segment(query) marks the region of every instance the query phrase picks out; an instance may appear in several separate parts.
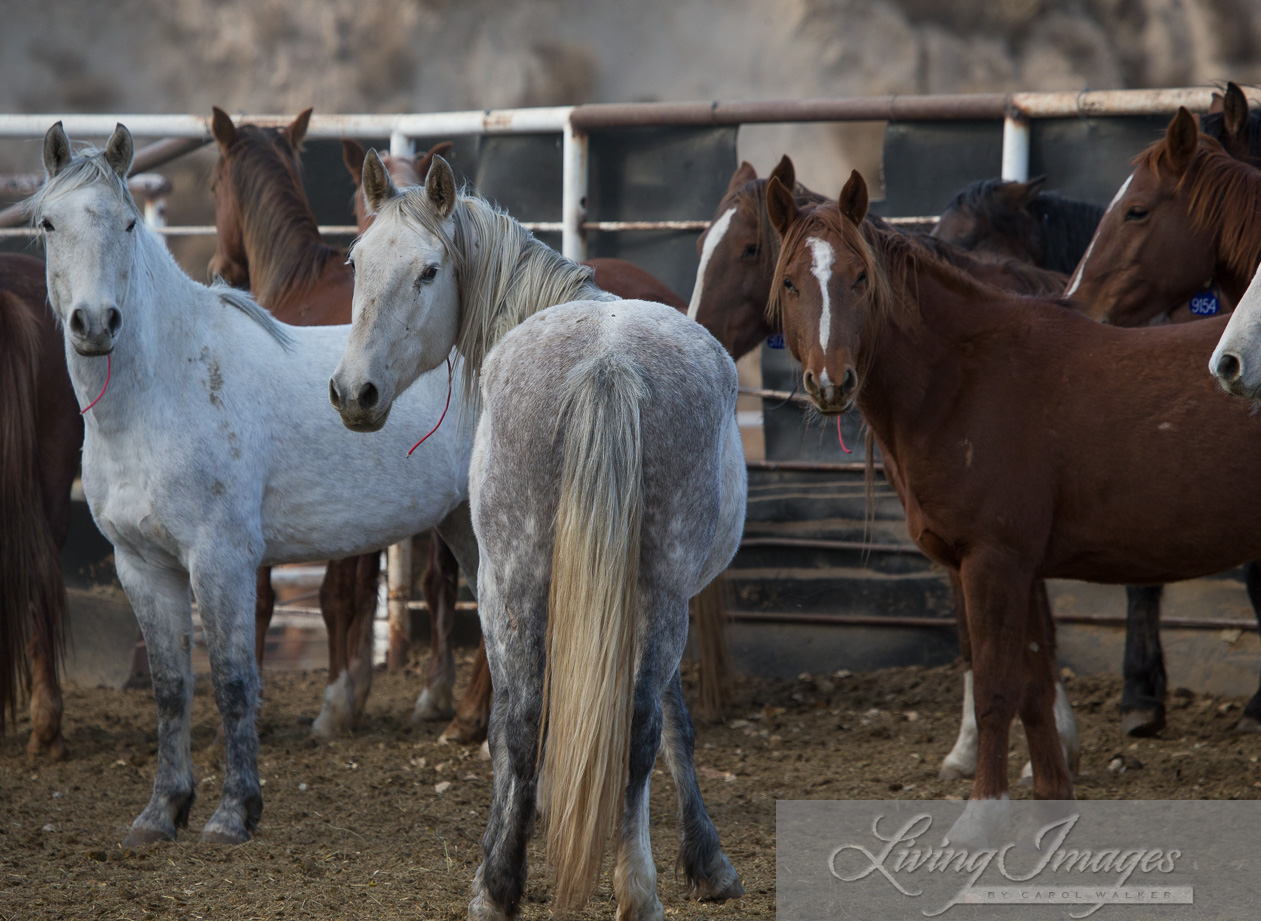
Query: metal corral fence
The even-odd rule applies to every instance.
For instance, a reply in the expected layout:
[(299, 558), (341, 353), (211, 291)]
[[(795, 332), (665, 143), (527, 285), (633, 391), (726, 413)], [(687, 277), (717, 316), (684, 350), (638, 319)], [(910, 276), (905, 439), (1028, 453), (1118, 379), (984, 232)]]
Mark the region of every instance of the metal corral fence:
[[(589, 221), (587, 217), (589, 166), (588, 132), (642, 127), (729, 128), (746, 125), (861, 122), (1002, 122), (1001, 177), (1025, 182), (1029, 177), (1031, 124), (1038, 119), (1104, 118), (1173, 115), (1181, 105), (1199, 114), (1209, 111), (1213, 88), (1198, 88), (931, 96), (906, 95), (775, 101), (616, 104), (398, 115), (312, 115), (307, 138), (388, 137), (392, 155), (413, 155), (413, 139), (525, 134), (561, 135), (562, 180), (559, 220), (526, 222), (530, 230), (560, 234), (562, 253), (579, 262), (587, 256), (587, 235), (593, 232), (701, 231), (710, 223), (703, 214), (688, 220)], [(187, 115), (0, 115), (0, 138), (39, 138), (59, 118), (72, 137), (106, 137), (120, 121), (141, 138), (163, 138), (137, 150), (131, 184), (151, 225), (167, 235), (214, 235), (214, 226), (166, 226), (163, 209), (170, 183), (148, 172), (210, 143), (209, 117)], [(390, 619), (400, 625), (405, 622), (410, 574), (410, 546), (398, 546), (389, 552)], [(826, 622), (912, 627), (944, 626), (953, 622), (942, 617), (869, 617), (818, 614)], [(856, 473), (861, 465), (777, 460), (750, 463), (751, 467), (771, 472), (791, 469)], [(21, 203), (0, 211), (0, 235), (28, 235)], [(29, 174), (0, 180), (0, 193), (28, 194), (37, 190), (43, 175)], [(238, 119), (277, 128), (288, 124), (291, 116), (249, 115)], [(807, 540), (802, 543), (821, 550), (849, 546), (847, 541)], [(1119, 618), (1084, 615), (1058, 619), (1118, 623)], [(354, 226), (321, 226), (324, 234), (355, 233)], [(1209, 621), (1186, 625), (1221, 628), (1244, 623)], [(914, 548), (889, 546), (883, 549), (896, 555)], [(744, 543), (754, 551), (760, 540), (755, 535)], [(801, 611), (794, 622), (808, 622), (812, 615)], [(883, 545), (868, 540), (866, 549), (879, 551)]]
[[(900, 95), (779, 101), (609, 104), (401, 115), (312, 115), (307, 136), (313, 138), (368, 137), (389, 136), (392, 155), (411, 155), (416, 137), (557, 133), (561, 135), (563, 171), (560, 220), (527, 224), (532, 230), (560, 232), (563, 254), (577, 261), (585, 258), (588, 231), (703, 230), (709, 220), (587, 222), (588, 159), (587, 133), (594, 129), (679, 126), (708, 127), (795, 123), (993, 120), (1003, 122), (1002, 179), (1028, 180), (1030, 123), (1036, 119), (1174, 114), (1180, 105), (1201, 113), (1209, 110), (1212, 88), (955, 95), (945, 96)], [(137, 151), (134, 173), (150, 170), (210, 143), (209, 117), (186, 115), (0, 115), (0, 138), (39, 138), (59, 118), (72, 136), (109, 136), (117, 122), (125, 123), (135, 136), (165, 138)], [(163, 226), (162, 203), (166, 193), (154, 179), (136, 190), (147, 204), (146, 217), (165, 234), (214, 234), (213, 226)], [(19, 235), (26, 216), (19, 205), (0, 211), (0, 227)], [(241, 119), (260, 125), (285, 126), (289, 116), (251, 115)], [(11, 191), (34, 191), (42, 177), (34, 174), (6, 187)], [(324, 233), (354, 233), (354, 227), (321, 227)]]

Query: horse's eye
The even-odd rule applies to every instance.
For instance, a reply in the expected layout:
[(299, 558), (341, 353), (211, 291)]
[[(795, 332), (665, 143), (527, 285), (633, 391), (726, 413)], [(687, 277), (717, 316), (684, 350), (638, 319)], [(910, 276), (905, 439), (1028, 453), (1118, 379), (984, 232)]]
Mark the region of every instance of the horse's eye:
[(47, 232), (51, 232), (55, 229), (52, 223), (47, 218), (43, 218), (40, 223), (40, 227), (43, 231)]
[(855, 281), (852, 286), (852, 290), (857, 291), (867, 283), (867, 274), (865, 270), (863, 270)]
[(126, 226), (126, 232), (132, 232), (136, 226), (136, 222), (134, 219)]
[(1138, 206), (1134, 206), (1127, 210), (1125, 217), (1125, 221), (1130, 222), (1136, 222), (1145, 219), (1148, 215), (1148, 210)]
[(785, 277), (783, 281), (783, 286), (785, 290), (791, 293), (795, 294), (797, 290), (794, 284), (789, 278)]
[(430, 265), (426, 267), (419, 276), (418, 283), (427, 284), (433, 281), (438, 272), (438, 267)]
[(758, 256), (760, 252), (759, 244), (753, 243), (746, 246), (743, 256), (749, 258), (754, 258)]

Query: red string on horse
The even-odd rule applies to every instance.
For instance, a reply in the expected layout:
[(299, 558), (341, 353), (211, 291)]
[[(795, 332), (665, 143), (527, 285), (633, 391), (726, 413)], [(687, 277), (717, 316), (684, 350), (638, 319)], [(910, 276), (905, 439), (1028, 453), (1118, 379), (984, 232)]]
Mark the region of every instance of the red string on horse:
[(450, 403), (452, 384), (452, 365), (449, 357), (447, 358), (448, 376), (448, 392), (446, 402), (442, 413), (438, 421), (432, 429), (425, 435), (408, 451), (406, 456), (410, 457), (415, 450), (426, 440), (437, 431), (445, 418)]
[(843, 438), (841, 422), (843, 417), (839, 415), (837, 417), (837, 427), (838, 441), (843, 452), (849, 454), (854, 452), (846, 446)]
[(85, 414), (89, 410), (93, 408), (101, 399), (105, 393), (110, 379), (111, 369), (111, 356), (107, 353), (107, 371), (106, 378), (100, 393), (94, 400), (80, 411), (81, 415)]

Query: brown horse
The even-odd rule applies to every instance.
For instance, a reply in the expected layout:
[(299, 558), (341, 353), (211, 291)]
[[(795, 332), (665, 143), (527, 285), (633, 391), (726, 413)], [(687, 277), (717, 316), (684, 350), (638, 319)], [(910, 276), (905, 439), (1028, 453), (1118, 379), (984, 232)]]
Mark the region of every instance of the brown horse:
[[(793, 162), (785, 154), (767, 179), (759, 179), (753, 166), (746, 161), (736, 170), (707, 230), (697, 240), (700, 257), (697, 277), (688, 310), (691, 317), (704, 325), (738, 360), (778, 330), (766, 315), (765, 306), (770, 295), (772, 274), (779, 254), (779, 240), (768, 221), (765, 207), (767, 183), (772, 176), (793, 193), (799, 207), (821, 202), (826, 199), (797, 182)], [(941, 257), (974, 273), (979, 278), (1020, 293), (1050, 294), (1062, 290), (1065, 276), (1033, 267), (1015, 259), (988, 261), (975, 258), (960, 248), (919, 233), (915, 238)]]
[[(888, 457), (895, 458), (911, 536), (928, 556), (960, 574), (974, 666), (979, 748), (974, 799), (1005, 796), (1009, 725), (1016, 714), (1024, 723), (1033, 760), (1035, 796), (1071, 798), (1072, 786), (1053, 724), (1054, 678), (1050, 625), (1038, 612), (1036, 581), (1052, 577), (1114, 583), (1164, 582), (1221, 572), (1261, 555), (1261, 482), (1252, 474), (1261, 460), (1261, 431), (1247, 403), (1227, 397), (1203, 369), (1226, 321), (1134, 330), (1094, 324), (1057, 300), (1019, 297), (978, 283), (903, 237), (863, 222), (868, 197), (862, 177), (855, 172), (836, 203), (802, 211), (778, 181), (768, 186), (768, 214), (784, 240), (771, 305), (783, 318), (787, 343), (803, 366), (803, 386), (820, 411), (832, 415), (857, 405)], [(1227, 468), (1211, 479), (1181, 460), (1179, 449), (1189, 434)]]
[(27, 255), (0, 254), (0, 573), (0, 732), (8, 715), (15, 714), (19, 685), (24, 684), (29, 692), (32, 731), (28, 746), (28, 758), (47, 752), (53, 761), (68, 756), (61, 729), (62, 699), (58, 679), (58, 662), (62, 649), (67, 605), (59, 555), (69, 527), (71, 485), (77, 471), (83, 439), (83, 423), (66, 367), (62, 336), (47, 305), (44, 263)]
[(1261, 255), (1261, 172), (1229, 155), (1218, 141), (1198, 131), (1194, 117), (1183, 107), (1169, 124), (1165, 137), (1138, 155), (1133, 173), (1127, 178), (1102, 219), (1088, 251), (1079, 264), (1067, 293), (1084, 304), (1090, 317), (1119, 325), (1142, 325), (1167, 313), (1171, 304), (1187, 305), (1187, 313), (1221, 313), (1237, 302), (1251, 281)]
[(1246, 96), (1238, 85), (1229, 81), (1224, 94), (1213, 93), (1209, 114), (1203, 116), (1200, 121), (1202, 131), (1220, 142), (1225, 150), (1234, 158), (1255, 167), (1261, 167), (1261, 109), (1251, 108)]

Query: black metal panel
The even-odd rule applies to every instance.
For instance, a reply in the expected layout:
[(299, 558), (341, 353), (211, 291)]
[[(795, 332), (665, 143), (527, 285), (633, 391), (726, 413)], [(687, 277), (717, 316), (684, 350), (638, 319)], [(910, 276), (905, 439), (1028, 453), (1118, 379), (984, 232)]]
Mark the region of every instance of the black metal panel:
[(1164, 115), (1120, 118), (1084, 118), (1041, 120), (1034, 122), (1031, 137), (1029, 176), (1047, 176), (1046, 188), (1067, 196), (1105, 205), (1111, 200), (1132, 169), (1131, 162), (1135, 155), (1163, 136), (1170, 119)]

